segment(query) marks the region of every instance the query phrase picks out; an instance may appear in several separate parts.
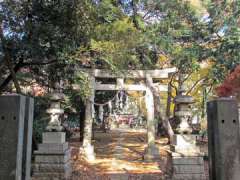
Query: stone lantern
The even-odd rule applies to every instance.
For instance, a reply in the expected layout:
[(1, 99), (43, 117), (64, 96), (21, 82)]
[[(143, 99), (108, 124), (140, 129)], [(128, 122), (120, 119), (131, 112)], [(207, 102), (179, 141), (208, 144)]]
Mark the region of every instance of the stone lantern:
[[(191, 106), (189, 106), (195, 102), (192, 97), (184, 94), (186, 91), (182, 83), (179, 89), (179, 94), (175, 97), (174, 102), (177, 107), (177, 111), (175, 112), (175, 116), (179, 118), (180, 122), (175, 134), (174, 134), (172, 143), (171, 147), (173, 152), (172, 153), (173, 176), (172, 179), (176, 179), (193, 180), (193, 179), (200, 180), (205, 179), (203, 159), (203, 155), (200, 151), (200, 148), (196, 144), (196, 135), (192, 135), (192, 129), (189, 124), (189, 119), (190, 121), (192, 117)], [(179, 78), (183, 78), (183, 73)]]
[(189, 124), (189, 120), (191, 119), (192, 115), (192, 114), (191, 110), (190, 105), (194, 103), (194, 101), (192, 97), (187, 95), (183, 95), (183, 93), (186, 91), (183, 89), (184, 88), (180, 89), (179, 95), (175, 97), (174, 101), (176, 106), (178, 107), (178, 110), (175, 112), (175, 116), (179, 118), (180, 119), (180, 123), (177, 129), (177, 132), (181, 134), (188, 134), (192, 133), (192, 129)]
[(71, 162), (71, 150), (69, 147), (68, 142), (66, 142), (66, 135), (61, 124), (60, 116), (64, 114), (64, 110), (61, 107), (61, 101), (65, 98), (61, 90), (60, 85), (56, 82), (54, 92), (50, 95), (51, 104), (49, 109), (47, 109), (47, 112), (50, 116), (50, 121), (48, 124), (47, 129), (46, 127), (47, 132), (43, 132), (42, 137), (42, 143), (38, 145), (38, 150), (34, 152), (35, 156), (35, 164), (33, 170), (33, 177), (37, 179), (58, 179), (67, 180), (71, 178), (72, 169)]
[(53, 93), (52, 93), (50, 97), (51, 103), (50, 107), (51, 108), (47, 109), (47, 113), (50, 114), (50, 122), (49, 122), (47, 127), (47, 131), (62, 131), (63, 129), (63, 127), (61, 125), (60, 117), (63, 113), (64, 115), (64, 111), (65, 110), (61, 109), (61, 101), (63, 100), (64, 96), (62, 93), (55, 92)]
[[(180, 123), (177, 128), (175, 134), (173, 138), (173, 148), (175, 152), (194, 152), (198, 151), (198, 148), (196, 148), (196, 136), (192, 134), (192, 128), (189, 124), (190, 119), (191, 121), (192, 115), (191, 106), (194, 102), (193, 97), (186, 95), (185, 94), (186, 90), (183, 84), (180, 85), (180, 86), (178, 95), (176, 96), (174, 100), (175, 104), (177, 107), (177, 111), (175, 112), (175, 116), (179, 118), (180, 122)], [(183, 78), (184, 75), (181, 75), (180, 78)]]

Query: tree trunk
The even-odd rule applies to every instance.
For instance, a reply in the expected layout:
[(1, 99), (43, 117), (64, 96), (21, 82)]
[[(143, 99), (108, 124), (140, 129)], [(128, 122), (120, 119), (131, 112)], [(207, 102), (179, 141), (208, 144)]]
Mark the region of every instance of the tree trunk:
[(203, 90), (202, 105), (202, 109), (201, 118), (205, 120), (206, 118), (206, 110), (205, 112), (206, 107), (207, 97), (206, 87), (204, 86)]
[(92, 115), (92, 105), (90, 100), (89, 99), (87, 103), (86, 101), (85, 119), (84, 133), (83, 146), (91, 145), (92, 135), (92, 126), (93, 122)]
[(0, 39), (2, 42), (2, 47), (4, 55), (4, 59), (6, 62), (6, 64), (9, 70), (14, 83), (15, 88), (17, 93), (21, 93), (21, 90), (17, 79), (16, 76), (15, 70), (14, 70), (12, 62), (10, 53), (11, 47), (11, 45), (7, 43), (7, 42), (4, 36), (2, 26), (3, 28), (3, 20), (1, 20), (0, 25)]
[[(170, 139), (170, 141), (171, 141), (174, 134), (173, 130), (169, 121), (169, 117), (171, 116), (164, 116), (163, 112), (162, 114), (160, 110), (162, 108), (160, 102), (161, 100), (159, 92), (155, 89), (156, 88), (152, 86), (151, 89), (153, 93), (154, 99), (154, 104), (155, 108), (156, 116), (157, 117), (159, 121), (161, 121), (159, 125), (161, 126), (161, 124), (167, 133)], [(162, 128), (158, 127), (158, 131)], [(158, 134), (161, 132), (157, 132)]]
[(170, 117), (171, 115), (171, 107), (172, 95), (171, 97), (172, 93), (172, 87), (169, 82), (168, 87), (168, 91), (167, 102), (166, 113), (166, 117)]
[(137, 9), (136, 0), (132, 0), (131, 4), (133, 12), (132, 19), (133, 19), (133, 23), (137, 30), (138, 29), (139, 30), (140, 29), (139, 24), (137, 18)]
[(92, 142), (93, 133), (92, 135), (93, 129), (93, 116), (94, 106), (91, 104), (95, 102), (94, 101), (95, 87), (94, 88), (95, 83), (95, 79), (94, 74), (89, 74), (89, 82), (90, 87), (89, 87), (91, 92), (89, 95), (89, 96), (86, 101), (85, 116), (85, 122), (84, 133), (84, 137), (82, 147), (83, 153), (86, 159), (90, 161), (91, 161), (95, 160), (94, 145), (93, 147), (91, 140)]
[[(0, 88), (0, 93), (3, 91), (12, 79), (12, 74), (11, 74), (1, 83)], [(23, 65), (22, 66), (22, 61), (21, 61), (18, 63), (17, 64), (14, 68), (15, 69), (13, 69), (15, 73), (19, 70), (20, 70)]]
[(154, 107), (155, 113), (154, 112), (155, 116), (155, 119), (157, 119), (157, 135), (160, 135), (161, 132), (160, 132), (162, 128), (161, 127), (162, 121), (163, 119), (162, 114), (160, 110), (162, 108), (160, 103), (161, 101), (159, 93), (155, 90), (153, 90), (154, 103)]
[(170, 83), (168, 85), (168, 93), (167, 102), (166, 113), (166, 117), (164, 121), (163, 120), (163, 125), (166, 129), (170, 139), (171, 142), (174, 134), (174, 132), (171, 125), (169, 120), (171, 116), (171, 109), (172, 95), (171, 97), (172, 93), (172, 87)]
[(85, 109), (81, 109), (80, 114), (79, 120), (80, 130), (80, 142), (83, 142), (84, 134), (84, 129), (85, 123), (84, 125), (85, 113)]
[(16, 74), (13, 67), (13, 64), (12, 64), (10, 55), (8, 51), (4, 52), (6, 53), (5, 56), (6, 63), (8, 67), (8, 68), (10, 71), (14, 84), (17, 93), (21, 93), (21, 89), (17, 79)]
[[(5, 54), (6, 62), (6, 66), (7, 64), (9, 71), (10, 69), (10, 75), (4, 80), (0, 86), (0, 93), (2, 92), (9, 83), (12, 79), (13, 80), (15, 88), (17, 93), (21, 93), (21, 91), (20, 86), (16, 77), (16, 73), (23, 67), (23, 59), (21, 56), (19, 62), (14, 66), (12, 62), (12, 61), (9, 50), (11, 50), (11, 45), (9, 45), (5, 37), (4, 38), (3, 27), (4, 27), (3, 23), (3, 19), (1, 17), (0, 26), (0, 39), (2, 42), (2, 48)], [(32, 15), (28, 15), (28, 22), (30, 22), (30, 26), (32, 27)], [(32, 35), (32, 28), (31, 29), (28, 34), (28, 40), (30, 40)], [(1, 63), (0, 72), (1, 70), (1, 68), (4, 67)]]
[(89, 74), (89, 78), (90, 88), (91, 92), (86, 102), (85, 115), (85, 122), (84, 133), (83, 146), (86, 146), (91, 145), (92, 136), (93, 130), (92, 132), (93, 122), (93, 114), (92, 114), (94, 110), (94, 106), (91, 104), (94, 103), (95, 90), (94, 85), (95, 87), (95, 78), (93, 74)]

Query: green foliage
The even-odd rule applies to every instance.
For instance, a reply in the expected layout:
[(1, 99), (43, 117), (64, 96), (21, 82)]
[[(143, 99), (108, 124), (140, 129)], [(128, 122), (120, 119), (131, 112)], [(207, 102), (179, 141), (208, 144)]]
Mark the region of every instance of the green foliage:
[[(28, 78), (41, 85), (51, 89), (56, 80), (64, 79), (67, 86), (65, 90), (67, 96), (65, 107), (69, 113), (79, 111), (78, 102), (84, 102), (90, 91), (87, 76), (83, 73), (76, 74), (75, 70), (79, 67), (88, 68), (101, 68), (119, 71), (126, 69), (157, 69), (165, 67), (161, 62), (166, 62), (167, 66), (172, 65), (177, 67), (179, 71), (187, 74), (199, 72), (199, 64), (204, 61), (208, 61), (212, 64), (206, 84), (218, 83), (223, 80), (226, 74), (240, 64), (240, 35), (239, 24), (240, 20), (239, 1), (214, 1), (210, 0), (198, 1), (187, 1), (177, 0), (161, 1), (133, 0), (129, 1), (123, 0), (103, 0), (99, 1), (83, 0), (41, 1), (29, 0), (31, 1), (3, 0), (0, 4), (0, 21), (2, 29), (1, 35), (0, 62), (0, 85), (4, 84), (10, 74), (5, 62), (5, 55), (10, 52), (10, 58), (13, 64), (13, 69), (17, 72), (25, 67), (27, 72), (21, 71), (17, 76), (18, 81), (23, 81)], [(80, 85), (80, 90), (76, 92), (71, 87), (72, 83)], [(39, 130), (42, 122), (37, 120), (35, 126)], [(39, 113), (37, 119), (41, 119), (43, 114)], [(44, 104), (48, 102), (43, 100), (40, 104)], [(207, 16), (204, 21), (203, 16)]]
[(91, 91), (89, 83), (92, 83), (89, 80), (88, 75), (86, 73), (82, 72), (79, 72), (76, 74), (75, 83), (80, 86), (80, 88), (77, 92), (77, 95), (80, 96), (83, 101), (85, 101), (87, 97), (89, 97), (91, 93)]
[(198, 27), (202, 25), (196, 11), (191, 7), (189, 3), (180, 1), (168, 1), (164, 3), (156, 2), (156, 7), (161, 11), (158, 16), (162, 16), (158, 23), (155, 23), (149, 27), (150, 31), (146, 33), (149, 40), (151, 44), (155, 44), (156, 49), (162, 54), (167, 54), (171, 63), (177, 67), (181, 72), (188, 73), (197, 70), (199, 61), (201, 61), (201, 57), (202, 48), (197, 41), (202, 34), (200, 31), (202, 29)]
[[(124, 1), (114, 1), (110, 0), (96, 1), (87, 0), (83, 1), (25, 1), (4, 0), (0, 3), (1, 9), (1, 22), (4, 28), (3, 39), (2, 43), (10, 45), (12, 59), (15, 64), (21, 61), (21, 65), (29, 64), (33, 74), (43, 76), (43, 70), (52, 75), (52, 71), (45, 67), (40, 70), (31, 66), (31, 64), (39, 64), (48, 62), (52, 60), (57, 61), (53, 69), (58, 68), (61, 73), (68, 63), (89, 65), (100, 64), (101, 68), (109, 68), (116, 70), (130, 68), (148, 69), (149, 68), (162, 68), (158, 63), (158, 57), (162, 55), (168, 57), (169, 63), (178, 67), (180, 71), (187, 73), (198, 70), (198, 63), (209, 58), (215, 62), (212, 75), (221, 80), (224, 74), (233, 68), (238, 64), (239, 55), (238, 51), (239, 43), (239, 13), (238, 9), (239, 1), (221, 1), (217, 3), (214, 1), (182, 1), (178, 0), (164, 1), (148, 1), (144, 0)], [(224, 36), (220, 37), (215, 35), (225, 28)], [(210, 14), (207, 21), (202, 20), (205, 14)], [(1, 48), (1, 54), (5, 53)], [(216, 74), (221, 72), (221, 76)]]
[(239, 28), (239, 15), (240, 17), (239, 5), (240, 1), (220, 1), (219, 3), (215, 3), (211, 1), (209, 5), (208, 11), (210, 16), (208, 17), (212, 20), (209, 23), (209, 31), (217, 35), (216, 39), (218, 40), (215, 46), (212, 50), (211, 53), (214, 59), (215, 65), (212, 70), (212, 75), (216, 82), (223, 81), (226, 74), (233, 70), (240, 62), (240, 54), (238, 50), (239, 48), (239, 37), (240, 33)]
[(130, 62), (133, 64), (137, 64), (137, 58), (134, 49), (140, 44), (141, 40), (140, 36), (138, 32), (134, 26), (128, 18), (123, 18), (114, 22), (110, 24), (105, 24), (96, 26), (95, 31), (95, 35), (91, 41), (91, 49), (97, 54), (96, 58), (103, 61), (107, 63), (107, 65), (113, 69), (117, 67), (121, 69), (126, 68)]
[[(175, 65), (181, 72), (190, 73), (199, 70), (199, 63), (205, 60), (214, 62), (214, 66), (212, 66), (211, 73), (212, 82), (217, 83), (223, 80), (225, 75), (240, 63), (239, 50), (239, 27), (240, 17), (239, 5), (240, 1), (185, 1), (174, 0), (170, 1), (156, 1), (152, 2), (146, 1), (141, 1), (144, 3), (143, 10), (158, 20), (152, 23), (148, 23), (144, 36), (145, 36), (149, 45), (154, 47), (152, 50), (168, 57), (171, 64)], [(153, 59), (150, 60), (154, 63)]]
[(44, 96), (42, 97), (35, 97), (34, 100), (34, 113), (33, 130), (33, 135), (35, 139), (37, 142), (41, 142), (42, 136), (42, 132), (44, 132), (46, 128), (47, 124), (49, 120), (49, 116), (46, 112), (46, 110), (49, 106), (49, 98), (48, 96)]

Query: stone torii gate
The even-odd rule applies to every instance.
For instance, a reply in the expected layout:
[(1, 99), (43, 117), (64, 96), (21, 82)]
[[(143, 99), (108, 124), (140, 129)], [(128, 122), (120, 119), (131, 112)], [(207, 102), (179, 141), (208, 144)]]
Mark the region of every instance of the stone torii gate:
[[(81, 152), (85, 155), (86, 159), (90, 161), (95, 159), (94, 148), (91, 142), (92, 136), (92, 129), (93, 117), (92, 115), (94, 110), (93, 102), (94, 104), (95, 92), (96, 90), (113, 91), (113, 90), (120, 91), (118, 90), (133, 91), (145, 91), (145, 101), (147, 112), (147, 141), (148, 145), (145, 151), (144, 159), (152, 159), (157, 156), (159, 156), (159, 152), (155, 145), (155, 127), (154, 104), (154, 99), (153, 90), (157, 86), (153, 83), (153, 79), (165, 79), (169, 78), (169, 74), (176, 72), (176, 68), (165, 68), (167, 69), (155, 70), (132, 70), (119, 74), (115, 74), (108, 70), (97, 69), (87, 70), (81, 70), (88, 74), (88, 76), (91, 92), (89, 97), (86, 102), (85, 117), (85, 122), (84, 137), (83, 144)], [(116, 84), (102, 84), (95, 81), (95, 78), (112, 78), (116, 79)], [(135, 79), (145, 79), (145, 84), (124, 84), (124, 79), (128, 78)], [(168, 89), (167, 85), (161, 85), (157, 84), (158, 91), (167, 91)]]

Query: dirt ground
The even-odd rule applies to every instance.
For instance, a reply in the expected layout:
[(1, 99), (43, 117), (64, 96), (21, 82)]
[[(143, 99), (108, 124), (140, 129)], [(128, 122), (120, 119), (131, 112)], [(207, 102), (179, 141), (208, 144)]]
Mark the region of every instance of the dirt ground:
[(95, 132), (95, 139), (93, 142), (95, 150), (96, 156), (96, 160), (90, 163), (85, 161), (83, 157), (79, 152), (80, 143), (79, 142), (79, 138), (75, 137), (71, 139), (70, 145), (72, 149), (73, 169), (73, 180), (140, 180), (138, 179), (145, 180), (166, 180), (171, 172), (169, 156), (169, 147), (167, 138), (159, 138), (155, 141), (159, 149), (160, 157), (159, 159), (154, 159), (154, 162), (146, 162), (143, 160), (144, 152), (147, 143), (146, 140), (146, 132), (142, 131), (137, 131), (130, 129), (118, 129), (106, 133), (100, 132)]

